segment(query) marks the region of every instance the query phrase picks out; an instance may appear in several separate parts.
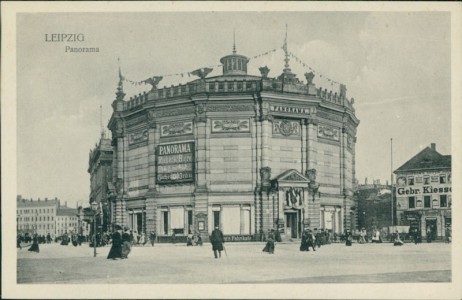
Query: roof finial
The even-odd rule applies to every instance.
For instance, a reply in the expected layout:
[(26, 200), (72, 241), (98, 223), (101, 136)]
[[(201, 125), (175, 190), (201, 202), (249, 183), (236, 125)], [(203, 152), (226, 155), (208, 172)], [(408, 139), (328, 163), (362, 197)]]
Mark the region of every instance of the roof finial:
[(284, 73), (290, 72), (291, 71), (289, 65), (289, 61), (288, 44), (288, 36), (287, 38), (288, 32), (288, 26), (286, 22), (286, 30), (284, 44), (285, 59)]
[(236, 50), (235, 35), (235, 28), (233, 31), (233, 54), (236, 54)]
[(117, 94), (117, 100), (123, 100), (123, 98), (125, 95), (125, 93), (123, 91), (123, 82), (124, 78), (121, 71), (120, 60), (120, 58), (118, 58), (119, 72), (119, 80), (117, 90), (116, 96)]
[(100, 103), (100, 124), (101, 134), (101, 138), (104, 138), (105, 136), (104, 127), (103, 129), (102, 113), (102, 106)]

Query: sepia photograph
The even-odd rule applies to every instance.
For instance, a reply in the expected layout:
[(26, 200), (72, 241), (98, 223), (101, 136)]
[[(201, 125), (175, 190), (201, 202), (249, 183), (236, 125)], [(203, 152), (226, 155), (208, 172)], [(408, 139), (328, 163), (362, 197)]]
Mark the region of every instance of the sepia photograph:
[(461, 190), (454, 182), (461, 182), (461, 28), (461, 3), (363, 3), (190, 2), (85, 2), (27, 3), (2, 2), (2, 127), (2, 284), (5, 297), (20, 299), (47, 298), (147, 299), (168, 298), (205, 299), (335, 299), (384, 298), (395, 299), (461, 299), (460, 266)]

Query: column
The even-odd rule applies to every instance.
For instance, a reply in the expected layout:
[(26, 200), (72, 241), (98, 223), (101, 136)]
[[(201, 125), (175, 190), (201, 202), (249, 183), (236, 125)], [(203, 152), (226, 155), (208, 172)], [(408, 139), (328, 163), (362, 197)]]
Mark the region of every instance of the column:
[(149, 189), (146, 195), (146, 210), (145, 212), (146, 236), (152, 231), (156, 232), (158, 236), (161, 232), (157, 232), (157, 228), (156, 224), (157, 218), (157, 204), (156, 197), (157, 199), (156, 170), (156, 146), (159, 145), (160, 139), (160, 127), (155, 121), (154, 115), (150, 112), (148, 119), (149, 128), (148, 133), (148, 147)]
[(255, 168), (256, 175), (256, 179), (255, 204), (255, 224), (256, 234), (260, 233), (262, 229), (262, 216), (261, 199), (260, 195), (261, 187), (261, 181), (260, 170), (262, 166), (261, 163), (262, 152), (261, 141), (261, 135), (262, 129), (261, 122), (258, 118), (256, 121), (256, 135), (255, 139), (256, 143), (256, 170)]
[(317, 145), (317, 120), (312, 118), (307, 120), (307, 128), (306, 132), (307, 138), (306, 136), (307, 146), (307, 156), (306, 161), (307, 165), (306, 170), (314, 169), (316, 168), (317, 154), (316, 143)]
[(301, 132), (301, 173), (304, 174), (305, 174), (307, 163), (307, 155), (306, 151), (307, 147), (307, 134), (306, 123), (306, 119), (302, 119), (300, 120)]

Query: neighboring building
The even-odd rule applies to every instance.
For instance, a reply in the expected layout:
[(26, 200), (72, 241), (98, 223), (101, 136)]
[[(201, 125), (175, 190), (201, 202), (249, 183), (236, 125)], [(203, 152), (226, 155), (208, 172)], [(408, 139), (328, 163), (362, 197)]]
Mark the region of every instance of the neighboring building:
[(56, 216), (56, 236), (60, 236), (65, 233), (77, 232), (78, 234), (78, 224), (79, 226), (78, 217), (78, 211), (77, 209), (69, 208), (67, 206), (59, 208), (58, 208)]
[(49, 233), (54, 236), (56, 232), (56, 214), (59, 206), (59, 202), (58, 198), (52, 199), (45, 198), (43, 201), (39, 198), (35, 201), (32, 199), (23, 199), (21, 195), (17, 195), (17, 231), (20, 233), (27, 233), (32, 234), (36, 233), (40, 235), (46, 235)]
[(400, 167), (395, 170), (397, 186), (396, 190), (397, 210), (397, 225), (408, 225), (412, 228), (416, 228), (420, 230), (423, 237), (427, 236), (428, 230), (434, 238), (442, 238), (445, 234), (445, 228), (451, 225), (451, 203), (452, 199), (451, 174), (451, 156), (439, 154), (436, 150), (436, 146), (433, 142), (429, 148), (428, 146)]
[(136, 231), (156, 231), (161, 240), (168, 240), (171, 235), (184, 236), (191, 232), (199, 232), (207, 239), (214, 226), (220, 226), (228, 240), (240, 241), (258, 239), (270, 229), (277, 228), (284, 239), (299, 238), (304, 228), (325, 228), (340, 233), (354, 225), (353, 181), (355, 177), (355, 153), (356, 133), (359, 122), (355, 115), (354, 100), (347, 100), (345, 85), (334, 91), (318, 88), (313, 83), (314, 73), (305, 73), (306, 83), (299, 81), (289, 66), (289, 56), (286, 43), (285, 48), (286, 55), (283, 73), (276, 78), (268, 78), (268, 67), (260, 68), (261, 76), (247, 75), (248, 57), (233, 53), (222, 58), (223, 76), (206, 78), (210, 69), (202, 69), (191, 72), (200, 78), (183, 85), (157, 89), (157, 84), (161, 78), (151, 78), (152, 90), (125, 101), (121, 75), (116, 99), (112, 105), (114, 110), (108, 126), (112, 133), (114, 193), (109, 192), (112, 204), (112, 219), (114, 224), (128, 225)]
[(112, 183), (112, 168), (113, 150), (111, 144), (111, 140), (105, 137), (104, 133), (102, 132), (99, 144), (95, 145), (94, 149), (90, 151), (89, 158), (89, 166), (88, 171), (90, 174), (90, 183), (91, 181), (90, 189), (89, 204), (95, 201), (99, 205), (99, 209), (102, 213), (97, 215), (97, 222), (98, 226), (103, 231), (108, 231), (108, 226), (111, 222), (111, 204), (107, 201), (109, 193), (114, 190)]

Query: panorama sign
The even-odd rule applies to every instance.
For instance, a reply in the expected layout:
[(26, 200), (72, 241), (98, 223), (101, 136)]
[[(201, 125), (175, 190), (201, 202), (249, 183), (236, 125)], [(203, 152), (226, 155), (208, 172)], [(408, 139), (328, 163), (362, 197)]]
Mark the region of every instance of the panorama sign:
[(157, 148), (157, 166), (156, 164), (157, 172), (157, 184), (170, 184), (194, 182), (194, 166), (195, 162), (194, 155), (195, 151), (194, 142), (183, 142), (174, 144), (160, 145)]

